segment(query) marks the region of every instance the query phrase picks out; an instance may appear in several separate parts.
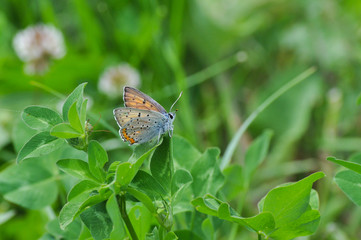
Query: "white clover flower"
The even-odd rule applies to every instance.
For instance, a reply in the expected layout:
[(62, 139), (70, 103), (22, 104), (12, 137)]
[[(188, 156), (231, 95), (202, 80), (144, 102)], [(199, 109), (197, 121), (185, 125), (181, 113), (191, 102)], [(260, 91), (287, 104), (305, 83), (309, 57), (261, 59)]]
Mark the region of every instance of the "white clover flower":
[(110, 67), (105, 70), (100, 77), (98, 84), (98, 90), (111, 98), (115, 98), (121, 96), (123, 92), (123, 87), (126, 86), (135, 87), (135, 88), (139, 87), (141, 82), (139, 72), (128, 64), (124, 63), (117, 66)]
[(38, 73), (42, 73), (47, 70), (49, 63), (50, 59), (58, 59), (62, 58), (65, 54), (65, 49), (64, 40), (61, 32), (52, 25), (39, 24), (34, 26), (30, 26), (16, 34), (13, 40), (13, 46), (17, 55), (18, 55), (20, 59), (26, 63), (25, 71), (31, 74)]

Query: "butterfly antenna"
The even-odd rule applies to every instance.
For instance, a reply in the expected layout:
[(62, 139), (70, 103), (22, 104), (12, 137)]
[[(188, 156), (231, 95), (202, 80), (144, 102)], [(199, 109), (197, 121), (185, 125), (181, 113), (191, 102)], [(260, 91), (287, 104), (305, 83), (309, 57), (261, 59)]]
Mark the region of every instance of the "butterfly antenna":
[[(96, 122), (93, 127), (94, 128), (98, 125), (102, 116), (101, 117), (101, 113), (99, 113), (99, 116)], [(89, 121), (89, 120), (88, 119), (88, 121)]]
[[(94, 125), (90, 131), (90, 132), (95, 133), (100, 132), (104, 132), (111, 133), (111, 131), (107, 130), (92, 130), (99, 124), (101, 117), (101, 113), (99, 113), (99, 117), (97, 121)], [(91, 121), (88, 119), (87, 122), (88, 123)]]
[(170, 109), (170, 113), (173, 107), (177, 102), (179, 100), (183, 93), (183, 91), (182, 91), (177, 99), (173, 104)]

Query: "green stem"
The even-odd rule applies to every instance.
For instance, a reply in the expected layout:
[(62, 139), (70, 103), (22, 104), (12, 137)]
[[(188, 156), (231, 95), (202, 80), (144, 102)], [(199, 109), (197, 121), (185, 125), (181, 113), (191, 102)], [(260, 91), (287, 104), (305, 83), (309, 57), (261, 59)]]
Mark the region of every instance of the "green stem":
[(228, 164), (229, 164), (233, 154), (243, 134), (246, 130), (259, 114), (263, 111), (272, 103), (283, 94), (296, 85), (304, 80), (316, 71), (315, 67), (311, 67), (300, 74), (289, 82), (284, 85), (280, 88), (263, 102), (245, 121), (242, 125), (238, 130), (227, 147), (224, 155), (221, 162), (220, 167), (222, 171)]
[[(238, 203), (236, 211), (241, 215), (242, 215), (242, 210), (244, 203), (248, 190), (248, 186), (247, 186), (242, 193), (239, 199), (240, 199)], [(237, 233), (239, 225), (239, 224), (233, 222), (230, 234), (228, 239), (231, 240), (237, 239), (236, 238)]]
[(238, 226), (240, 226), (236, 223), (233, 223), (231, 229), (229, 236), (230, 237), (227, 239), (232, 240), (236, 239), (236, 235), (238, 230)]
[(191, 219), (190, 229), (192, 232), (194, 228), (195, 218), (196, 211), (194, 210), (193, 209)]
[(128, 215), (127, 216), (126, 208), (126, 204), (125, 195), (121, 194), (123, 195), (117, 195), (117, 200), (120, 207), (121, 214), (122, 218), (124, 221), (131, 236), (132, 240), (138, 240), (138, 238), (131, 222)]
[[(186, 86), (183, 90), (193, 87), (202, 83), (235, 66), (245, 61), (245, 59), (240, 59), (239, 55), (244, 54), (243, 52), (237, 52), (237, 53), (210, 66), (209, 66), (202, 70), (190, 76), (186, 77)], [(161, 90), (155, 93), (154, 94), (158, 100), (163, 98), (167, 98), (171, 96), (179, 94), (177, 90), (176, 84), (172, 84), (165, 87)]]
[(49, 87), (37, 81), (30, 81), (30, 84), (34, 86), (44, 90), (44, 91), (48, 92), (53, 95), (59, 98), (60, 99), (64, 99), (65, 97), (64, 95)]

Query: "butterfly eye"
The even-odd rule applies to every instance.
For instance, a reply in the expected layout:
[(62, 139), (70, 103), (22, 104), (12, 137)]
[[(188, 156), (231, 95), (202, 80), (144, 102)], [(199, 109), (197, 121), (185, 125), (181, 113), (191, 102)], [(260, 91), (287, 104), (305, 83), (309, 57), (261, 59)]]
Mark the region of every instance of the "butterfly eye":
[(173, 114), (169, 114), (170, 119), (173, 119), (174, 118)]

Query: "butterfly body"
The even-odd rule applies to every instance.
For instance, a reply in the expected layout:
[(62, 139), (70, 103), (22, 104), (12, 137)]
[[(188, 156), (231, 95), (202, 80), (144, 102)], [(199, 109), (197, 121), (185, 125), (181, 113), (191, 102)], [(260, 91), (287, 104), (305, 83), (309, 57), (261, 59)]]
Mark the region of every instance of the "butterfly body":
[(117, 108), (112, 111), (120, 129), (119, 133), (123, 141), (127, 142), (131, 145), (144, 143), (149, 141), (158, 136), (158, 142), (160, 137), (160, 136), (167, 132), (172, 136), (173, 130), (173, 122), (175, 118), (175, 113), (173, 112), (168, 113), (163, 107), (150, 97), (147, 95), (134, 88), (129, 87), (125, 87), (123, 96), (125, 107)]

